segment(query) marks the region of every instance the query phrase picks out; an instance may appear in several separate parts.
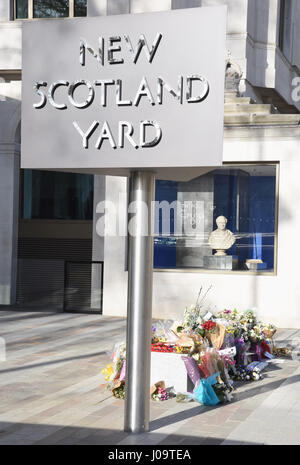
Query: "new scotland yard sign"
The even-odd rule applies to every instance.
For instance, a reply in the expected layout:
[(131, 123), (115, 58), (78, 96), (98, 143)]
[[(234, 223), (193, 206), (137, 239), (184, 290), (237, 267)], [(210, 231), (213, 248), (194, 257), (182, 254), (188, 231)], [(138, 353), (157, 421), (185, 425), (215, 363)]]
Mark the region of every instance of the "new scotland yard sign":
[(209, 8), (195, 8), (156, 13), (59, 20), (49, 20), (24, 22), (23, 29), (22, 120), (22, 168), (46, 169), (126, 175), (133, 169), (150, 169), (156, 171), (158, 177), (183, 179), (196, 176), (198, 167), (217, 166), (222, 163), (226, 18), (226, 7)]

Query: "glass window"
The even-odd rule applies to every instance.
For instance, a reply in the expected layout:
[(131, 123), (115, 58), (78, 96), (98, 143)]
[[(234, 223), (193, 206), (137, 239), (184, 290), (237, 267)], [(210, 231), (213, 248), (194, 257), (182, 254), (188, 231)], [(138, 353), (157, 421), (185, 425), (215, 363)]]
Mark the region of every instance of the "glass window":
[(92, 220), (93, 214), (93, 176), (91, 175), (32, 170), (24, 170), (23, 195), (23, 219), (49, 219), (72, 220)]
[(16, 18), (19, 19), (24, 19), (28, 18), (28, 0), (16, 0)]
[(286, 58), (291, 59), (291, 43), (292, 21), (292, 0), (281, 0), (280, 5), (279, 33), (278, 45), (281, 51), (282, 51)]
[(33, 17), (35, 18), (68, 17), (69, 15), (69, 0), (33, 0)]
[(156, 202), (154, 256), (154, 267), (164, 269), (182, 269), (186, 268), (216, 270), (273, 272), (274, 268), (276, 189), (276, 165), (239, 165), (235, 166), (227, 166), (211, 171), (189, 182), (156, 181)]
[(87, 0), (75, 0), (74, 5), (74, 16), (77, 17), (83, 17), (87, 16)]
[(66, 0), (15, 0), (15, 19), (50, 18), (57, 18), (74, 17), (72, 16), (81, 17), (87, 16), (87, 0), (72, 0), (74, 1)]

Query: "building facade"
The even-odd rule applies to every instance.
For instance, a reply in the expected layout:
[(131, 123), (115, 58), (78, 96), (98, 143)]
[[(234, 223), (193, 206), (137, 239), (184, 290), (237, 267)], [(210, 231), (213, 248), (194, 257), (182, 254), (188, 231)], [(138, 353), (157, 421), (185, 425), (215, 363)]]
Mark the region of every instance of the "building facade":
[[(127, 291), (127, 237), (118, 235), (101, 237), (97, 231), (102, 215), (97, 207), (102, 200), (110, 200), (121, 212), (127, 209), (127, 179), (119, 177), (20, 170), (22, 49), (21, 39), (23, 21), (50, 17), (57, 21), (67, 17), (111, 15), (228, 4), (227, 47), (228, 51), (225, 82), (225, 117), (223, 167), (207, 169), (202, 176), (184, 183), (172, 181), (156, 181), (156, 202), (176, 202), (177, 207), (170, 210), (170, 229), (165, 231), (158, 204), (155, 227), (153, 316), (157, 318), (180, 318), (185, 307), (195, 303), (200, 287), (207, 289), (212, 286), (206, 302), (212, 309), (235, 308), (242, 310), (255, 307), (260, 316), (284, 327), (300, 327), (300, 294), (296, 267), (298, 262), (296, 236), (300, 223), (300, 211), (297, 204), (300, 192), (298, 180), (300, 129), (300, 53), (297, 46), (300, 39), (300, 6), (297, 0), (113, 0), (14, 0), (4, 0), (0, 7), (0, 218), (0, 304), (41, 308), (54, 307), (60, 309), (100, 311), (107, 315), (126, 315)], [(215, 265), (208, 237), (216, 227), (216, 220), (220, 215), (228, 219), (227, 227), (235, 234), (236, 242), (228, 252), (227, 264)], [(199, 225), (194, 222), (196, 202), (201, 206)], [(189, 229), (177, 224), (182, 216), (190, 219)], [(106, 224), (113, 221), (112, 213), (106, 212)]]

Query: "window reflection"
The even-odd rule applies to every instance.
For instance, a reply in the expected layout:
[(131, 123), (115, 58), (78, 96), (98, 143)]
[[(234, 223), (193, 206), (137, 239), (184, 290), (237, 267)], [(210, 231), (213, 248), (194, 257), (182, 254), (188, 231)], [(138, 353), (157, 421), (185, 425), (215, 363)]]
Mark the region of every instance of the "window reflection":
[(278, 44), (280, 49), (286, 57), (286, 58), (291, 59), (291, 33), (293, 26), (293, 6), (291, 0), (281, 0), (280, 5), (279, 31), (279, 35)]
[(54, 18), (63, 17), (69, 17), (69, 0), (33, 0), (33, 14), (34, 18), (47, 18), (56, 17)]
[(83, 17), (87, 16), (87, 1), (85, 0), (75, 0), (74, 5), (74, 16), (79, 17)]
[(49, 219), (72, 220), (91, 220), (93, 213), (93, 176), (91, 175), (45, 171), (31, 170), (24, 170), (23, 207), (23, 219)]
[(70, 0), (15, 0), (15, 18), (18, 19), (47, 18), (51, 18), (80, 17), (87, 17), (87, 0), (75, 0), (71, 3)]
[(19, 19), (24, 19), (28, 18), (28, 0), (16, 0), (16, 18)]

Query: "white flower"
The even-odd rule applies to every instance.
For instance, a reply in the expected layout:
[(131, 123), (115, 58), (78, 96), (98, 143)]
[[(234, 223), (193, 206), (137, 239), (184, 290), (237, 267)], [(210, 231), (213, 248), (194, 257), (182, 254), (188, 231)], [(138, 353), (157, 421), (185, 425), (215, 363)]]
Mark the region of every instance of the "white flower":
[(227, 401), (227, 402), (231, 402), (233, 399), (233, 394), (231, 392), (225, 391), (225, 397)]

